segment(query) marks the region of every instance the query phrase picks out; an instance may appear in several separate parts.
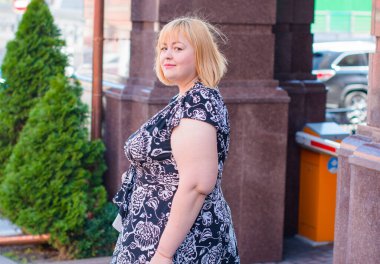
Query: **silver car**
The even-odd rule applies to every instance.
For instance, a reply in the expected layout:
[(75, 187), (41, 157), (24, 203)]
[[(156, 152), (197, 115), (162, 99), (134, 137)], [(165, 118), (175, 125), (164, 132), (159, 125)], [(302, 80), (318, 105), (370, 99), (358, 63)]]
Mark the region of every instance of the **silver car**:
[(313, 74), (326, 85), (327, 91), (327, 112), (336, 116), (335, 121), (342, 123), (358, 124), (366, 122), (367, 107), (368, 73), (369, 54), (375, 52), (375, 44), (372, 42), (358, 41), (343, 41), (339, 42), (335, 42), (313, 43)]

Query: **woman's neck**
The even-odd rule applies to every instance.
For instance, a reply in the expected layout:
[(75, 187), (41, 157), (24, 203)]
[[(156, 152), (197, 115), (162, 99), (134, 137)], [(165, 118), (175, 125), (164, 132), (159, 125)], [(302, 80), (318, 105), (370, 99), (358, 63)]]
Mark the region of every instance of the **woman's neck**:
[(192, 79), (188, 82), (183, 85), (178, 85), (179, 91), (179, 95), (181, 96), (183, 95), (194, 86), (195, 82), (199, 80), (197, 75), (196, 77)]

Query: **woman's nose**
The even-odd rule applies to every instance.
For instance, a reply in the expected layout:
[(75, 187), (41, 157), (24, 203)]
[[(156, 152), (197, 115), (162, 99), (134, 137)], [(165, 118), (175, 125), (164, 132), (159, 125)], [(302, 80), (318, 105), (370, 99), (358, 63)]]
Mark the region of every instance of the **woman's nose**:
[(172, 58), (172, 49), (168, 48), (165, 52), (165, 58)]

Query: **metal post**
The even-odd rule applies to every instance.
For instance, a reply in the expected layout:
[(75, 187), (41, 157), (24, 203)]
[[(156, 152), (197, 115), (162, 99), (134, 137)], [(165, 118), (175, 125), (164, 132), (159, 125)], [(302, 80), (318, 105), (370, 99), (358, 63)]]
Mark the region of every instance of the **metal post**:
[(102, 74), (103, 66), (102, 68), (103, 60), (103, 42), (104, 38), (103, 35), (104, 13), (104, 0), (94, 0), (94, 20), (93, 55), (93, 63), (92, 86), (92, 94), (91, 135), (92, 140), (101, 138), (101, 130), (102, 124), (101, 120), (102, 114)]

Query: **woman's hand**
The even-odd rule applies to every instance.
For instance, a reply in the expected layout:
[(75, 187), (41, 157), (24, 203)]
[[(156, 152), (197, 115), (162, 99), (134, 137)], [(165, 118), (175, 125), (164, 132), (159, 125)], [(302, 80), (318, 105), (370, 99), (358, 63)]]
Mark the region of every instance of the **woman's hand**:
[(155, 254), (149, 263), (150, 264), (173, 264), (173, 262), (171, 258), (166, 257), (162, 255), (161, 255), (157, 250)]

